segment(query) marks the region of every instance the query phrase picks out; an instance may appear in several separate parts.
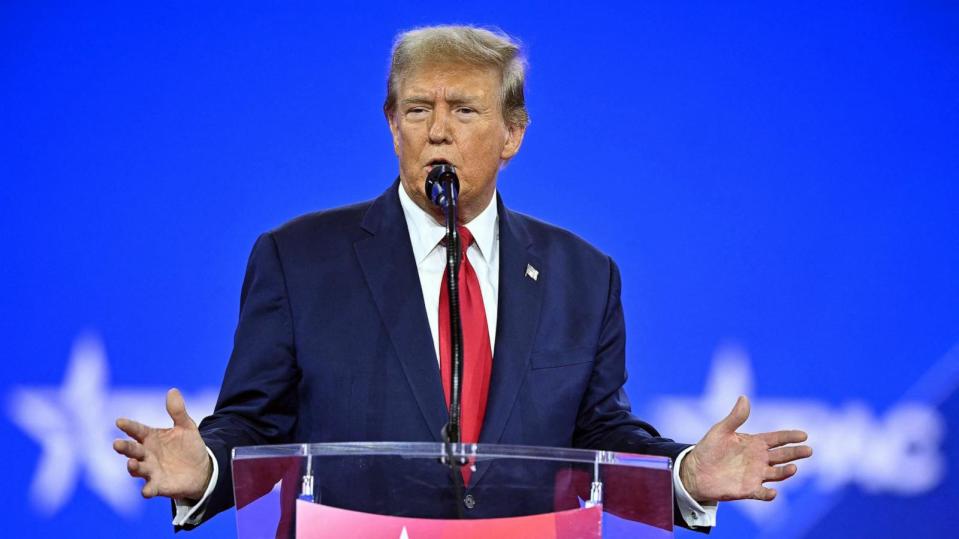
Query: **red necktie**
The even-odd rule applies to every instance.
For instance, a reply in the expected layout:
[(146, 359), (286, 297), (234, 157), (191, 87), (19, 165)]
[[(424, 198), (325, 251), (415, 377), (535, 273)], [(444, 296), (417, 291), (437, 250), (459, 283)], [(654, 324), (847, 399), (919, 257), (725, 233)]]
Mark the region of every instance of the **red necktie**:
[[(461, 441), (465, 444), (478, 442), (486, 408), (492, 362), (492, 355), (485, 309), (478, 278), (466, 255), (468, 248), (473, 242), (472, 234), (464, 226), (459, 226), (461, 253), (459, 276), (460, 313), (463, 337), (463, 374), (461, 416)], [(447, 273), (446, 269), (441, 284), (439, 310), (439, 340), (441, 376), (448, 409), (450, 404), (450, 375), (451, 367), (449, 297), (446, 285)], [(470, 472), (469, 467), (462, 467), (464, 482), (469, 483)]]

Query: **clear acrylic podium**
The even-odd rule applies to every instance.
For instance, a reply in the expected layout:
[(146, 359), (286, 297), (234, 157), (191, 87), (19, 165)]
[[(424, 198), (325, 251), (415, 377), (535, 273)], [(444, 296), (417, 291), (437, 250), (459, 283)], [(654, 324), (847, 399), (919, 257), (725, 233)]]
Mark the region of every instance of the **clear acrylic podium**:
[(492, 537), (496, 539), (529, 538), (673, 538), (673, 497), (670, 459), (605, 451), (495, 445), (448, 445), (433, 443), (366, 442), (242, 447), (234, 449), (232, 466), (239, 538), (370, 538), (383, 537), (409, 539)]

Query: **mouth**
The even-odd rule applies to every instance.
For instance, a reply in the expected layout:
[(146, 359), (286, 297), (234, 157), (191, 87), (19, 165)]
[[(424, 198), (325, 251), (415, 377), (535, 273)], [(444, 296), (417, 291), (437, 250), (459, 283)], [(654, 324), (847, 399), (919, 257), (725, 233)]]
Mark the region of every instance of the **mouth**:
[(454, 164), (448, 160), (441, 158), (436, 158), (427, 162), (426, 168), (430, 169), (435, 166), (440, 165), (450, 165), (455, 167), (455, 164)]

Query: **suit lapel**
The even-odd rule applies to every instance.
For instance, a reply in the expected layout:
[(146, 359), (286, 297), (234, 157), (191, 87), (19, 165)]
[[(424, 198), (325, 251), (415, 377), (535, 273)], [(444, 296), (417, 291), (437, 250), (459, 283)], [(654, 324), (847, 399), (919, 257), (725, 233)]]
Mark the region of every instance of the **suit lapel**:
[(531, 266), (542, 272), (541, 259), (532, 252), (532, 241), (522, 221), (503, 206), (502, 201), (498, 199), (500, 254), (499, 282), (496, 339), (486, 415), (480, 437), (480, 443), (499, 443), (505, 426), (527, 373), (533, 344), (540, 317), (544, 275), (538, 275), (538, 279), (527, 277), (527, 267)]
[(440, 432), (448, 419), (437, 360), (422, 295), (422, 290), (410, 242), (409, 234), (397, 192), (399, 182), (395, 182), (386, 192), (374, 201), (364, 218), (362, 226), (372, 236), (356, 241), (354, 248), (384, 326), (389, 335), (408, 382), (429, 429), (436, 441), (441, 441)]
[[(364, 218), (362, 226), (371, 235), (354, 243), (354, 249), (382, 321), (388, 333), (418, 405), (435, 440), (441, 441), (440, 431), (448, 420), (448, 413), (418, 275), (407, 228), (397, 194), (398, 182), (394, 183), (386, 192), (374, 201)], [(500, 258), (496, 340), (486, 415), (480, 437), (480, 443), (499, 443), (504, 429), (528, 370), (531, 352), (540, 317), (544, 279), (549, 277), (542, 273), (534, 280), (526, 275), (528, 265), (543, 273), (542, 261), (532, 250), (532, 241), (522, 221), (506, 209), (498, 198)]]

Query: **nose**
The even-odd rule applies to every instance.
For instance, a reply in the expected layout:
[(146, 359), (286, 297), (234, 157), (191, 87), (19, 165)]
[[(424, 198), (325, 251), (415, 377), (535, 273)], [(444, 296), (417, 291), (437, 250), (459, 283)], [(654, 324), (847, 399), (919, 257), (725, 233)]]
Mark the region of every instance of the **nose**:
[(443, 106), (436, 106), (431, 117), (429, 129), (429, 142), (433, 144), (447, 144), (452, 142), (450, 126), (450, 112), (449, 107)]

